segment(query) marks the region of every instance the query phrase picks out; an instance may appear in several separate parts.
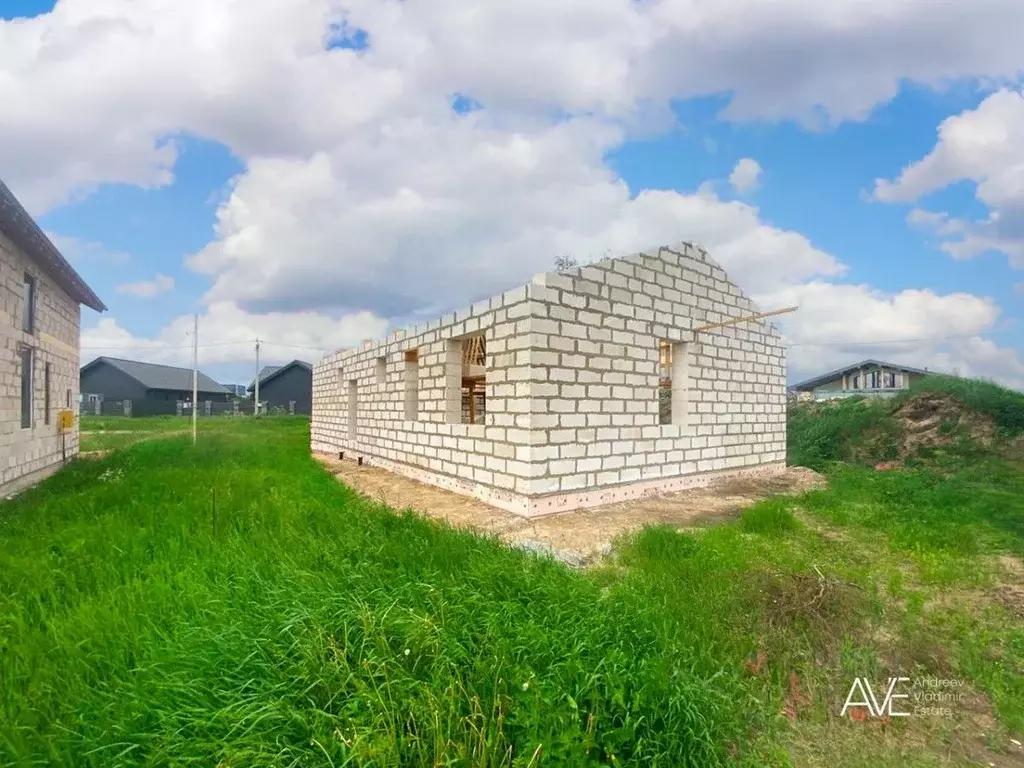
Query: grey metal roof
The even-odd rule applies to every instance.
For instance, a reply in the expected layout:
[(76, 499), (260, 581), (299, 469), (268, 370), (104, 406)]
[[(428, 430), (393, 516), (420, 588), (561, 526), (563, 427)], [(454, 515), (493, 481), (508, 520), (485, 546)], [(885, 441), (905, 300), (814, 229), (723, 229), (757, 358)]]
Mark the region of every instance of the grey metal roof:
[[(288, 369), (296, 365), (305, 368), (312, 373), (312, 364), (308, 362), (296, 359), (282, 366), (264, 366), (260, 371), (258, 376), (261, 386), (271, 379), (283, 373)], [(249, 390), (254, 390), (255, 386), (255, 378), (249, 386)]]
[[(267, 377), (282, 368), (282, 366), (263, 366), (260, 370), (257, 377), (262, 384)], [(255, 386), (256, 379), (252, 379), (254, 380), (248, 385), (248, 389), (252, 390)]]
[(894, 369), (905, 372), (923, 375), (933, 373), (926, 370), (903, 365), (885, 362), (874, 359), (867, 359), (793, 385), (790, 389), (796, 391), (805, 391), (829, 382), (846, 374), (870, 366), (876, 366)]
[[(99, 357), (82, 368), (82, 373), (101, 363), (106, 363), (132, 378), (148, 389), (159, 390), (192, 391), (192, 369), (105, 357)], [(201, 372), (197, 372), (198, 391), (203, 393), (228, 394), (228, 390)]]
[(0, 229), (34, 262), (41, 268), (64, 290), (75, 300), (99, 312), (105, 311), (107, 307), (103, 303), (47, 237), (5, 184), (0, 179)]

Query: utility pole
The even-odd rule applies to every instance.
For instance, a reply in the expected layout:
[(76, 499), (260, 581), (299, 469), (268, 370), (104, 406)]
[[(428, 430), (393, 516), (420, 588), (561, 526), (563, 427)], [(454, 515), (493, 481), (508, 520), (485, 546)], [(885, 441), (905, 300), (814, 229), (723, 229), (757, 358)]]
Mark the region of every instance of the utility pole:
[(198, 359), (198, 312), (194, 316), (193, 349), (192, 390), (192, 431), (193, 443), (195, 446), (197, 439), (197, 424), (198, 404), (197, 400), (198, 388), (198, 377), (197, 373)]
[(259, 361), (260, 343), (259, 339), (257, 337), (255, 346), (256, 358), (256, 373), (254, 399), (254, 416), (258, 416), (260, 408), (259, 392), (260, 378), (260, 365)]

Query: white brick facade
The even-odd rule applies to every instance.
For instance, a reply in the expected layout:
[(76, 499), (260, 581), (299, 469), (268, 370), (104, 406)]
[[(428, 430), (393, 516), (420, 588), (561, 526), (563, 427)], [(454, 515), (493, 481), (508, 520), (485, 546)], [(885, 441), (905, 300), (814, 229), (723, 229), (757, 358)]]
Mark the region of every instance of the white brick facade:
[[(7, 495), (43, 478), (61, 466), (65, 456), (69, 459), (78, 453), (78, 427), (64, 435), (59, 434), (58, 411), (70, 407), (77, 413), (78, 392), (80, 305), (0, 231), (0, 494)], [(21, 349), (26, 345), (33, 349), (33, 383), (32, 426), (23, 429), (21, 422)], [(35, 278), (35, 325), (33, 333), (23, 332), (21, 322), (24, 300), (23, 282), (26, 272)], [(49, 417), (47, 422), (46, 365), (50, 367)]]
[[(785, 461), (785, 350), (776, 331), (760, 320), (694, 333), (690, 329), (759, 312), (703, 250), (684, 244), (652, 253), (605, 261), (570, 272), (539, 275), (529, 284), (425, 325), (397, 332), (387, 339), (330, 355), (313, 367), (312, 450), (340, 453), (531, 516), (677, 490), (707, 481), (712, 473), (779, 468)], [(461, 401), (453, 397), (462, 379), (457, 339), (482, 332), (486, 340), (486, 421), (479, 425), (461, 424)], [(659, 424), (659, 342), (673, 343), (673, 424)], [(416, 386), (407, 383), (407, 370), (418, 370)], [(418, 350), (418, 364), (405, 359), (409, 350)]]

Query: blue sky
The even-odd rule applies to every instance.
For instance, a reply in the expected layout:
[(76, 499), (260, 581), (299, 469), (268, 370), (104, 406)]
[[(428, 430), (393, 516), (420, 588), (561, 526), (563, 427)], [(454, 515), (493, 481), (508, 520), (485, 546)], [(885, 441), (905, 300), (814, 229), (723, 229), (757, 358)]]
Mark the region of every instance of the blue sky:
[[(16, 171), (10, 181), (110, 308), (102, 329), (100, 315), (83, 309), (83, 358), (109, 353), (175, 362), (188, 359), (182, 318), (196, 311), (204, 317), (201, 337), (219, 346), (202, 349), (203, 369), (222, 381), (248, 381), (254, 366), (247, 338), (264, 336), (264, 361), (315, 359), (345, 336), (318, 330), (314, 323), (344, 325), (349, 336), (371, 335), (401, 320), (383, 299), (397, 279), (410, 303), (409, 316), (472, 298), (475, 286), (418, 287), (419, 259), (401, 268), (411, 243), (458, 237), (494, 254), (481, 269), (479, 291), (513, 286), (543, 268), (561, 247), (601, 250), (601, 223), (570, 209), (512, 243), (507, 233), (532, 225), (529, 200), (567, 183), (582, 195), (595, 191), (623, 225), (604, 234), (610, 249), (634, 245), (628, 238), (608, 233), (631, 229), (676, 235), (672, 214), (638, 198), (646, 189), (675, 191), (681, 239), (687, 239), (686, 215), (699, 216), (690, 226), (738, 283), (763, 301), (795, 295), (803, 306), (809, 282), (829, 283), (783, 331), (802, 346), (791, 353), (791, 378), (798, 379), (846, 361), (895, 354), (911, 364), (961, 369), (1013, 383), (1024, 382), (1023, 271), (1013, 266), (1015, 242), (959, 261), (939, 248), (940, 236), (906, 221), (914, 207), (966, 221), (983, 220), (1000, 204), (1005, 216), (1023, 209), (1005, 201), (981, 203), (973, 181), (939, 179), (894, 201), (873, 198), (877, 178), (892, 181), (936, 148), (938, 126), (949, 117), (974, 113), (994, 93), (966, 75), (937, 90), (901, 77), (895, 97), (875, 99), (866, 117), (835, 108), (826, 127), (808, 127), (797, 114), (723, 120), (722, 111), (745, 93), (741, 75), (734, 89), (691, 98), (679, 94), (663, 100), (677, 123), (653, 134), (620, 128), (630, 122), (577, 109), (572, 146), (596, 142), (557, 173), (544, 164), (505, 183), (523, 185), (522, 194), (507, 192), (524, 211), (502, 211), (501, 192), (472, 192), (479, 181), (469, 160), (446, 154), (449, 134), (492, 147), (528, 117), (525, 132), (538, 156), (562, 157), (574, 149), (557, 150), (567, 123), (538, 117), (577, 99), (606, 104), (607, 94), (533, 92), (538, 84), (451, 66), (465, 87), (425, 83), (377, 50), (390, 30), (367, 10), (368, 32), (349, 22), (349, 58), (302, 62), (303, 70), (281, 75), (287, 99), (320, 76), (331, 85), (316, 108), (345, 82), (336, 69), (343, 60), (356, 88), (364, 78), (378, 95), (397, 71), (417, 97), (390, 104), (353, 127), (345, 101), (324, 117), (296, 112), (279, 130), (263, 122), (259, 83), (225, 81), (232, 114), (205, 96), (191, 103), (188, 82), (167, 95), (180, 113), (168, 116), (159, 98), (142, 97), (129, 81), (91, 84), (84, 104), (141, 101), (110, 128), (91, 126), (106, 144), (85, 161), (64, 145), (64, 163), (8, 158)], [(64, 30), (85, 67), (97, 53), (80, 18), (55, 14), (36, 18), (37, 29)], [(757, 250), (767, 231), (805, 238), (800, 255)], [(762, 169), (756, 188), (743, 192), (730, 186), (729, 175), (744, 157)], [(2, 12), (7, 19), (48, 14), (54, 4), (28, 0), (8, 0)], [(412, 219), (395, 203), (402, 189), (415, 190), (420, 203), (446, 214)], [(163, 181), (144, 180), (160, 171), (150, 152), (169, 138), (178, 152)], [(392, 139), (395, 124), (411, 119), (434, 126), (418, 140)], [(173, 288), (142, 296), (124, 292), (123, 286), (153, 281), (157, 275), (173, 278)], [(795, 84), (790, 94), (780, 75), (778, 103), (799, 105), (810, 85)], [(712, 193), (707, 234), (694, 199), (701, 185)], [(441, 96), (461, 114), (473, 102), (477, 124), (442, 115)], [(103, 15), (104, 2), (68, 0), (66, 10)], [(734, 234), (735, 199), (756, 229)], [(111, 50), (129, 67), (133, 41), (116, 38)], [(836, 338), (829, 338), (820, 321), (834, 299)], [(404, 152), (431, 171), (405, 166), (385, 165)], [(316, 158), (329, 158), (331, 181), (318, 181)], [(617, 178), (628, 185), (631, 199), (611, 202)], [(823, 259), (842, 263), (843, 274), (821, 275)], [(860, 286), (875, 300), (860, 306), (848, 286)], [(14, 144), (33, 141), (30, 132), (13, 125)], [(914, 339), (956, 335), (954, 346)], [(529, 252), (531, 269), (517, 268), (518, 249)], [(112, 171), (134, 152), (140, 158), (129, 170)], [(337, 261), (337, 265), (318, 287), (318, 269)], [(436, 41), (438, 60), (455, 54)], [(188, 258), (203, 252), (204, 273)], [(906, 329), (891, 318), (915, 315)], [(616, 125), (617, 139), (595, 138)], [(302, 0), (317, 20), (316, 0)], [(904, 339), (893, 347), (867, 342)], [(215, 231), (219, 208), (227, 223)], [(83, 137), (81, 154), (94, 152)], [(681, 94), (695, 90), (669, 82)], [(772, 270), (786, 276), (778, 286)]]

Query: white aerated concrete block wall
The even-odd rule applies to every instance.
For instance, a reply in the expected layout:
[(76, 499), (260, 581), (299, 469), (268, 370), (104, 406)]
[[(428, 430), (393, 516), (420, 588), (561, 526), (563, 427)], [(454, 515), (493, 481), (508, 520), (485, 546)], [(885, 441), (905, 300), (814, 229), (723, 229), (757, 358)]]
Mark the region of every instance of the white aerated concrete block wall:
[[(619, 501), (698, 485), (723, 472), (776, 470), (785, 462), (785, 352), (778, 334), (761, 320), (694, 334), (694, 328), (758, 312), (705, 253), (686, 244), (670, 249), (600, 262), (569, 274), (547, 273), (521, 288), (430, 324), (357, 349), (332, 355), (315, 366), (311, 446), (317, 451), (346, 454), (529, 516)], [(486, 424), (461, 425), (457, 394), (460, 370), (455, 339), (482, 330), (487, 336)], [(674, 343), (672, 424), (659, 424), (659, 344), (663, 339)], [(419, 349), (419, 381), (415, 392), (406, 387), (406, 350)], [(418, 420), (406, 419), (410, 396), (418, 400)], [(379, 379), (382, 355), (385, 377)]]
[[(313, 451), (362, 457), (374, 464), (525, 514), (531, 476), (530, 386), (529, 326), (531, 319), (526, 287), (521, 287), (430, 323), (401, 331), (384, 340), (335, 353), (314, 365), (311, 440)], [(481, 332), (485, 334), (488, 358), (486, 423), (471, 425), (461, 423), (461, 356), (457, 340)], [(417, 351), (418, 363), (406, 362), (406, 352)], [(415, 388), (408, 382), (415, 375)]]

